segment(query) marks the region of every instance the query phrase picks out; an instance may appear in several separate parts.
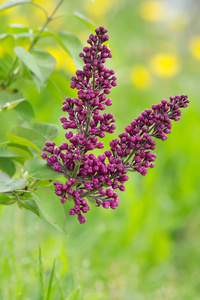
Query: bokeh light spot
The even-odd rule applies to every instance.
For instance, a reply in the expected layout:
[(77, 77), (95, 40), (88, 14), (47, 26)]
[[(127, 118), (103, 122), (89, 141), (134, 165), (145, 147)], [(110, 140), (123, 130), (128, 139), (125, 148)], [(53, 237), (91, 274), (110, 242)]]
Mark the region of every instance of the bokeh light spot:
[(108, 0), (96, 0), (92, 2), (89, 1), (85, 1), (85, 5), (87, 10), (91, 16), (96, 17), (98, 17), (97, 18), (105, 15), (113, 6), (115, 2), (116, 1), (111, 0), (107, 1)]
[(49, 47), (45, 49), (47, 51), (55, 58), (57, 62), (56, 69), (62, 69), (69, 72), (73, 73), (77, 70), (72, 59), (69, 54), (68, 54), (63, 50), (59, 48), (51, 48)]
[(144, 1), (140, 6), (139, 11), (142, 18), (148, 21), (154, 22), (163, 21), (165, 18), (166, 20), (166, 13), (167, 7), (166, 3), (165, 3), (161, 1)]
[(22, 14), (24, 13), (19, 12), (18, 13), (13, 15), (9, 16), (9, 23), (20, 24), (25, 26), (28, 27), (30, 26), (29, 21), (25, 15)]
[(197, 37), (193, 37), (193, 38), (190, 42), (190, 49), (192, 56), (193, 56), (197, 59), (200, 60), (200, 36), (195, 36)]
[(3, 57), (5, 52), (3, 47), (0, 45), (0, 57)]
[(134, 86), (135, 86), (140, 89), (144, 89), (148, 88), (151, 84), (152, 80), (151, 75), (147, 68), (145, 66), (141, 65), (138, 65), (134, 67), (131, 72), (131, 80)]
[(152, 69), (155, 74), (160, 77), (172, 77), (176, 75), (179, 72), (180, 68), (180, 63), (178, 58), (175, 54), (165, 53), (158, 53), (151, 58), (150, 63)]

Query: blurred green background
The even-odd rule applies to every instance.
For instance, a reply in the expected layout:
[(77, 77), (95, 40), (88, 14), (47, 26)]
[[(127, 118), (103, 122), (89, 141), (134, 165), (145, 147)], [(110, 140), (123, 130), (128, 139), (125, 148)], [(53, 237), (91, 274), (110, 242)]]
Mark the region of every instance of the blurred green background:
[[(139, 174), (130, 174), (130, 179), (126, 186), (126, 192), (120, 194), (120, 206), (114, 211), (92, 207), (88, 213), (86, 224), (80, 225), (74, 217), (69, 216), (67, 221), (69, 235), (68, 239), (28, 211), (21, 210), (15, 205), (0, 208), (1, 231), (0, 240), (0, 299), (40, 299), (39, 248), (40, 245), (46, 284), (49, 278), (54, 258), (56, 262), (52, 299), (117, 300), (125, 299), (129, 300), (164, 300), (196, 300), (200, 298), (200, 243), (199, 239), (200, 225), (200, 159), (200, 104), (199, 99), (200, 83), (200, 24), (199, 19), (200, 5), (198, 1), (186, 0), (169, 1), (108, 0), (72, 0), (64, 2), (57, 15), (63, 15), (52, 22), (49, 26), (52, 31), (63, 30), (74, 33), (85, 46), (87, 38), (91, 32), (89, 28), (79, 21), (66, 15), (76, 10), (91, 20), (96, 26), (105, 26), (108, 30), (113, 57), (107, 65), (115, 70), (119, 85), (111, 91), (113, 105), (107, 110), (114, 112), (117, 128), (114, 134), (106, 136), (105, 142), (108, 146), (110, 138), (115, 138), (141, 111), (164, 98), (178, 94), (188, 94), (191, 101), (189, 108), (184, 110), (181, 120), (173, 125), (172, 132), (166, 142), (158, 141), (156, 151), (157, 157), (155, 167), (144, 178)], [(63, 115), (61, 109), (61, 101), (55, 101), (54, 97), (43, 88), (38, 94), (37, 86), (27, 81), (20, 84), (28, 101), (33, 105), (37, 122), (51, 122), (59, 125), (61, 132), (55, 142), (62, 143), (65, 133), (60, 126), (59, 118)], [(26, 4), (0, 12), (0, 33), (9, 32), (9, 25), (19, 23), (31, 28), (42, 26), (45, 20), (45, 14), (36, 7)], [(49, 51), (57, 60), (57, 72), (69, 80), (76, 69), (72, 60), (52, 39), (47, 37), (38, 42), (38, 46)], [(11, 110), (1, 113), (0, 125), (1, 131), (0, 138), (1, 142), (7, 140), (5, 132), (20, 122), (16, 112)], [(48, 12), (52, 11), (58, 1), (49, 0), (33, 1), (44, 7)], [(0, 41), (0, 58), (3, 59), (7, 52), (4, 41)], [(69, 91), (69, 83), (66, 79), (66, 91)]]

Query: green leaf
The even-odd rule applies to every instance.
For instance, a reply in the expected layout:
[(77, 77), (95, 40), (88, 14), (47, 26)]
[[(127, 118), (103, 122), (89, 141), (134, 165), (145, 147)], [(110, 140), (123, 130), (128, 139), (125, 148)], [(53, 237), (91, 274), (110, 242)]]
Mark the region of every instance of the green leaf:
[(72, 17), (75, 17), (76, 18), (86, 25), (89, 29), (94, 30), (95, 30), (96, 27), (93, 22), (77, 11), (74, 11), (72, 15)]
[(53, 180), (54, 179), (62, 176), (62, 173), (56, 172), (49, 166), (47, 165), (46, 161), (39, 159), (30, 159), (32, 160), (27, 160), (24, 165), (30, 176), (35, 179), (44, 180), (49, 179)]
[(53, 37), (58, 43), (71, 57), (75, 65), (78, 69), (81, 69), (83, 65), (82, 59), (79, 56), (79, 54), (82, 50), (83, 46), (78, 38), (73, 34), (69, 32), (63, 31), (57, 32), (59, 33), (54, 33), (47, 30), (46, 30), (42, 32), (41, 37)]
[[(21, 126), (25, 128), (28, 128), (34, 130), (34, 131), (39, 133), (45, 140), (51, 140), (55, 138), (59, 133), (59, 127), (57, 125), (50, 123), (45, 123), (27, 122), (23, 122)], [(44, 142), (43, 145), (44, 147)]]
[(45, 82), (49, 78), (51, 74), (54, 70), (56, 66), (57, 62), (55, 58), (48, 52), (44, 50), (40, 49), (35, 49), (30, 51), (31, 54), (34, 59), (35, 63), (36, 63), (40, 70), (41, 75), (37, 74), (34, 74), (42, 81), (40, 82)]
[(50, 179), (46, 179), (48, 180), (40, 180), (40, 181), (37, 186), (38, 188), (41, 187), (47, 187), (52, 184), (52, 180)]
[(26, 51), (23, 47), (16, 47), (15, 46), (14, 51), (16, 55), (27, 67), (29, 69), (37, 76), (38, 76), (41, 80), (42, 76), (40, 69), (31, 53)]
[(10, 102), (5, 103), (3, 106), (0, 106), (0, 112), (3, 111), (9, 110), (15, 107), (26, 99), (23, 98), (21, 99), (20, 99)]
[[(9, 64), (6, 60), (6, 58), (4, 55), (4, 59), (0, 58), (0, 78), (3, 79), (9, 80), (8, 74), (10, 67), (10, 62)], [(0, 47), (4, 48), (3, 45)], [(8, 57), (10, 56), (6, 55), (8, 59)], [(8, 46), (9, 48), (9, 45)]]
[(26, 182), (22, 179), (13, 179), (5, 173), (1, 172), (0, 173), (0, 193), (3, 193), (12, 191), (16, 190), (23, 189), (26, 187)]
[(6, 38), (12, 36), (10, 37), (14, 37), (12, 35), (5, 33), (1, 34), (0, 35), (0, 40), (4, 40)]
[(0, 157), (0, 170), (6, 173), (11, 176), (13, 176), (15, 174), (16, 170), (15, 165), (11, 159), (4, 157), (5, 158)]
[[(72, 89), (70, 87), (70, 83), (66, 78), (59, 74), (54, 72), (50, 77), (49, 80), (53, 82), (59, 92), (63, 96), (64, 100), (67, 96), (74, 98), (72, 97), (76, 97), (76, 92)], [(60, 106), (60, 101), (59, 104)]]
[(1, 79), (8, 80), (8, 76), (7, 75), (4, 71), (0, 69), (0, 79), (3, 80)]
[(14, 109), (23, 119), (33, 119), (35, 116), (33, 109), (31, 105), (28, 101), (23, 101), (23, 102), (16, 106)]
[[(9, 71), (11, 67), (12, 62), (11, 64), (10, 60), (10, 56), (8, 54), (7, 59), (9, 60), (8, 62), (4, 56), (4, 59), (0, 58), (0, 70), (1, 70), (5, 73), (7, 74)], [(0, 95), (2, 93), (1, 91)], [(8, 76), (7, 77), (8, 79)]]
[(6, 1), (2, 4), (0, 6), (0, 11), (3, 10), (10, 8), (17, 5), (28, 3), (32, 2), (32, 0), (8, 0)]
[(66, 227), (65, 229), (66, 224), (64, 208), (59, 199), (51, 189), (47, 188), (42, 188), (35, 191), (37, 192), (32, 193), (33, 198), (39, 208), (41, 213), (46, 220), (57, 229), (62, 232), (66, 234)]
[[(28, 158), (32, 159), (34, 155), (33, 154), (34, 151), (37, 153), (38, 156), (38, 152), (34, 150), (32, 149), (31, 150), (25, 146), (13, 143), (8, 142), (7, 144), (9, 147), (13, 147), (19, 149), (17, 150), (21, 150), (24, 154), (25, 151), (26, 155), (26, 157), (25, 155), (23, 158), (24, 159), (26, 159), (28, 156)], [(16, 160), (16, 157), (13, 157), (13, 160)], [(22, 158), (20, 157), (17, 158), (20, 160), (22, 159)], [(29, 155), (27, 156), (27, 153)]]
[[(38, 129), (38, 132), (32, 129), (25, 128), (21, 126), (16, 126), (18, 127), (13, 128), (12, 133), (13, 134), (18, 136), (24, 138), (32, 143), (37, 146), (38, 149), (39, 147), (39, 150), (43, 150), (42, 149), (44, 145), (46, 140), (45, 137), (40, 134)], [(39, 151), (35, 148), (31, 147), (37, 151)], [(28, 147), (30, 147), (31, 146), (25, 145)]]
[[(46, 82), (44, 83), (45, 82), (41, 82), (41, 80), (33, 73), (31, 73), (31, 76), (37, 87), (38, 93), (42, 93), (41, 92), (44, 87), (46, 87)], [(27, 78), (29, 77), (27, 76), (26, 76)]]
[(9, 194), (3, 193), (1, 194), (0, 195), (0, 204), (8, 205), (12, 204), (16, 202), (16, 199), (12, 197), (12, 195), (8, 193)]
[(30, 198), (29, 200), (29, 198), (25, 200), (21, 200), (19, 199), (21, 198), (17, 199), (21, 206), (28, 210), (30, 210), (38, 216), (41, 216), (39, 215), (39, 211), (38, 207), (33, 199)]
[(35, 150), (39, 152), (41, 152), (39, 148), (33, 143), (27, 139), (7, 132), (8, 133), (6, 133), (10, 141), (10, 142), (21, 145), (26, 146)]
[(0, 144), (0, 157), (20, 158), (30, 158), (31, 154), (30, 150), (26, 147), (10, 143), (2, 143), (4, 144)]
[(18, 23), (11, 23), (13, 24), (9, 24), (6, 31), (9, 33), (14, 34), (24, 33), (28, 33), (29, 32), (29, 28), (28, 28), (22, 24)]
[(76, 36), (71, 33), (62, 31), (63, 32), (58, 32), (58, 35), (54, 35), (54, 36), (60, 45), (72, 58), (75, 65), (78, 69), (81, 69), (83, 65), (82, 61), (79, 56), (79, 54), (82, 50), (83, 47), (80, 41)]
[(0, 194), (0, 204), (4, 204), (6, 202), (10, 201), (10, 194), (5, 194), (7, 193), (3, 194)]
[(40, 80), (41, 82), (45, 82), (49, 77), (54, 70), (56, 65), (56, 61), (55, 59), (51, 54), (44, 50), (40, 49), (35, 49), (28, 52), (22, 47), (16, 47), (15, 46), (14, 51), (18, 58), (25, 64), (27, 68), (33, 72)]
[(7, 91), (3, 90), (4, 91), (0, 91), (0, 107), (8, 106), (9, 107), (13, 102), (13, 106), (15, 106), (19, 104), (25, 100), (20, 93), (15, 93), (16, 90), (14, 89), (8, 89)]
[(13, 36), (5, 36), (4, 38), (0, 40), (1, 46), (2, 49), (6, 49), (6, 52), (3, 53), (3, 57), (4, 61), (6, 58), (6, 63), (9, 63), (10, 57), (11, 59), (11, 63), (12, 65), (13, 57), (13, 50), (15, 46), (15, 40)]
[(53, 97), (54, 100), (60, 105), (61, 105), (63, 101), (64, 101), (66, 97), (64, 97), (62, 93), (55, 83), (50, 79), (49, 79), (46, 86), (46, 89), (50, 96)]
[[(30, 40), (31, 37), (32, 39), (35, 35), (31, 30), (30, 32), (14, 33), (9, 33), (1, 34), (0, 36), (0, 40), (3, 40), (8, 38), (16, 40), (21, 39), (21, 41), (24, 41), (24, 38), (28, 38)], [(20, 45), (20, 42), (19, 43)]]

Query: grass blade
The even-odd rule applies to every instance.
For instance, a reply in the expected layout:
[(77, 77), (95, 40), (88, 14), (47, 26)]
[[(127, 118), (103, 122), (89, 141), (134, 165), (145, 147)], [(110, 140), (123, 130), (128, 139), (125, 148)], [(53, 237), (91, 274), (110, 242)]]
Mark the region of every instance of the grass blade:
[(55, 268), (55, 258), (53, 264), (50, 277), (48, 287), (47, 295), (46, 300), (49, 300), (50, 298), (51, 291), (54, 274)]
[(44, 268), (42, 260), (42, 253), (40, 245), (39, 248), (39, 277), (41, 288), (41, 299), (44, 299)]

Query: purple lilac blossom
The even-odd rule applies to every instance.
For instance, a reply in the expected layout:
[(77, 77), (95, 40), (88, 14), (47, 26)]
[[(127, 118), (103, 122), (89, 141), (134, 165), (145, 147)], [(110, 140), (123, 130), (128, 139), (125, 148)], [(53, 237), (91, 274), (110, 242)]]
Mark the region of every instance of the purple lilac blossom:
[(119, 139), (115, 139), (110, 142), (110, 150), (105, 151), (100, 155), (96, 156), (89, 152), (95, 148), (104, 149), (104, 144), (101, 140), (105, 135), (105, 133), (113, 133), (116, 127), (114, 117), (112, 113), (106, 113), (100, 114), (106, 107), (113, 105), (111, 99), (107, 98), (111, 88), (117, 85), (115, 74), (113, 70), (107, 69), (104, 65), (107, 59), (112, 57), (110, 50), (104, 43), (109, 40), (105, 27), (100, 27), (95, 30), (96, 34), (90, 34), (88, 41), (89, 47), (84, 47), (83, 51), (80, 55), (84, 62), (83, 70), (76, 70), (76, 76), (72, 76), (71, 89), (77, 89), (77, 98), (73, 98), (67, 97), (63, 103), (62, 110), (69, 115), (60, 118), (63, 127), (66, 131), (65, 136), (68, 141), (62, 143), (58, 148), (53, 142), (47, 141), (43, 149), (45, 152), (41, 154), (42, 158), (47, 160), (47, 164), (52, 167), (55, 172), (60, 172), (67, 179), (65, 183), (55, 182), (55, 192), (60, 198), (61, 202), (71, 201), (75, 204), (69, 211), (69, 215), (77, 215), (78, 219), (81, 224), (87, 222), (84, 215), (90, 208), (88, 203), (92, 203), (96, 206), (101, 206), (106, 209), (110, 208), (115, 209), (119, 204), (118, 194), (115, 190), (125, 191), (124, 183), (129, 179), (127, 172), (138, 172), (142, 175), (147, 175), (147, 168), (153, 168), (156, 154), (152, 153), (156, 146), (155, 138), (163, 140), (167, 140), (167, 136), (171, 131), (171, 120), (176, 121), (180, 119), (181, 113), (180, 109), (188, 106), (189, 101), (186, 95), (171, 97), (169, 102), (164, 99), (158, 104), (152, 106), (152, 109), (147, 109), (140, 114), (131, 124), (125, 127), (125, 131), (119, 135)]

